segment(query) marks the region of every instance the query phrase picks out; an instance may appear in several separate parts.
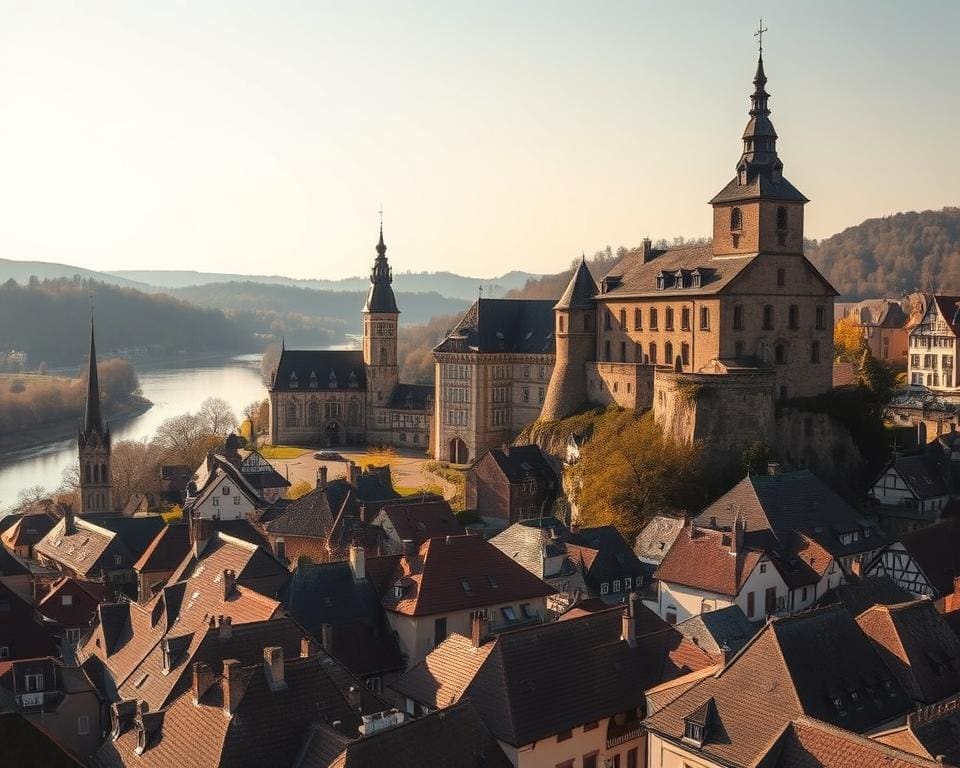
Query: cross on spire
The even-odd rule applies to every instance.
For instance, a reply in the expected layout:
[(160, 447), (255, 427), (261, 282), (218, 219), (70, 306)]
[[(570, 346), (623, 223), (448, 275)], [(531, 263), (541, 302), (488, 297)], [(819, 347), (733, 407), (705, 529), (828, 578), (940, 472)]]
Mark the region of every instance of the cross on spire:
[(763, 26), (763, 21), (761, 16), (758, 30), (753, 35), (758, 38), (759, 53), (762, 58), (762, 34), (769, 30)]

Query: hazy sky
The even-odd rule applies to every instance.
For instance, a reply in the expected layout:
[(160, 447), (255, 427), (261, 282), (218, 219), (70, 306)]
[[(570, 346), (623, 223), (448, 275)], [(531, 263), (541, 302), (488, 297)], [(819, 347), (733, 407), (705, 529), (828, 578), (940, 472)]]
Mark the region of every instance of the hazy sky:
[(735, 173), (756, 56), (754, 32), (761, 11), (769, 30), (764, 39), (768, 88), (786, 176), (809, 197), (806, 234), (821, 238), (875, 215), (960, 204), (960, 83), (960, 2), (560, 2), (291, 2), (0, 0), (0, 257), (59, 261), (96, 269), (165, 268), (332, 277), (366, 273), (372, 258), (381, 201), (391, 262), (396, 270), (446, 269), (486, 277), (512, 269), (558, 271), (580, 252), (660, 237), (709, 235), (709, 200)]

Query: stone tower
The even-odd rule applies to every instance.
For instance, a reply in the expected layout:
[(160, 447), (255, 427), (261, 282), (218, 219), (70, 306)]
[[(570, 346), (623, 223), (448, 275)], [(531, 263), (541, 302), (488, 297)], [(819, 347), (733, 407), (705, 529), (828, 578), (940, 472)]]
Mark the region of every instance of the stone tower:
[(388, 263), (381, 224), (379, 241), (376, 247), (377, 255), (370, 277), (371, 283), (364, 308), (363, 351), (363, 360), (367, 376), (367, 418), (368, 430), (389, 430), (389, 425), (377, 424), (377, 409), (385, 406), (398, 382), (397, 335), (399, 312), (392, 287), (392, 271)]
[(80, 514), (112, 511), (112, 486), (110, 460), (111, 456), (111, 439), (109, 428), (105, 425), (102, 414), (97, 367), (93, 321), (91, 320), (88, 379), (84, 414), (78, 437), (79, 464), (80, 470)]
[(783, 175), (783, 164), (777, 154), (777, 134), (771, 121), (762, 55), (761, 51), (756, 70), (748, 122), (742, 137), (743, 149), (736, 167), (737, 174), (711, 202), (714, 210), (714, 254), (720, 256), (746, 255), (764, 253), (803, 255), (803, 207), (808, 201)]
[(556, 362), (548, 387), (540, 419), (546, 421), (561, 419), (576, 411), (587, 400), (586, 373), (586, 363), (594, 359), (597, 341), (596, 332), (596, 310), (592, 299), (599, 291), (583, 258), (565, 291), (554, 308), (555, 318)]

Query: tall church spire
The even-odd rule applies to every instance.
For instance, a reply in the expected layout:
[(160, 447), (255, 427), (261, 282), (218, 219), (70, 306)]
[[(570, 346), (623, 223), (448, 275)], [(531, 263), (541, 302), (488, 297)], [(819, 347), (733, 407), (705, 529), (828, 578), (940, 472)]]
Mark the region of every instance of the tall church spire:
[(375, 259), (370, 278), (371, 284), (363, 311), (370, 313), (399, 313), (392, 288), (392, 271), (387, 260), (386, 253), (387, 247), (384, 242), (382, 221), (381, 219), (379, 238), (376, 248), (377, 255)]
[(758, 173), (764, 173), (770, 176), (772, 180), (779, 181), (783, 166), (777, 155), (776, 142), (778, 137), (770, 117), (770, 111), (768, 103), (769, 95), (766, 89), (767, 80), (761, 51), (759, 56), (755, 75), (753, 80), (754, 90), (750, 97), (751, 105), (748, 122), (743, 134), (743, 150), (737, 169), (742, 184), (750, 183)]
[(101, 401), (97, 368), (97, 359), (96, 355), (94, 322), (91, 316), (89, 357), (88, 362), (88, 378), (84, 417), (82, 431), (85, 436), (89, 436), (93, 431), (101, 435), (105, 433), (102, 416)]

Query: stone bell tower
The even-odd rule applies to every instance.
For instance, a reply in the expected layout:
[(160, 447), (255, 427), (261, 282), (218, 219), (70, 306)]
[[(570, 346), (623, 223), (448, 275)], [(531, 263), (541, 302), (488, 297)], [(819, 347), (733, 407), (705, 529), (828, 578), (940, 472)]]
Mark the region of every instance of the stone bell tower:
[(377, 256), (370, 277), (371, 284), (363, 311), (364, 318), (362, 351), (367, 380), (367, 422), (368, 432), (389, 431), (389, 424), (377, 423), (378, 410), (385, 407), (399, 379), (399, 371), (397, 349), (397, 337), (399, 314), (392, 286), (392, 270), (388, 264), (381, 223), (379, 241), (376, 247)]

